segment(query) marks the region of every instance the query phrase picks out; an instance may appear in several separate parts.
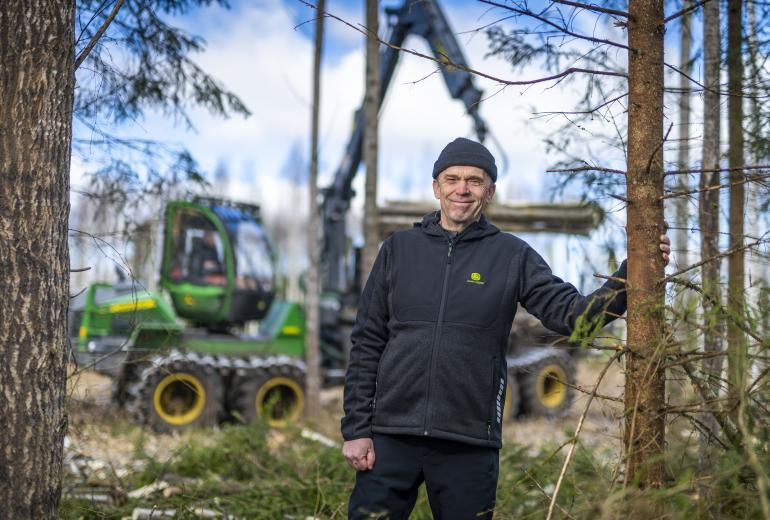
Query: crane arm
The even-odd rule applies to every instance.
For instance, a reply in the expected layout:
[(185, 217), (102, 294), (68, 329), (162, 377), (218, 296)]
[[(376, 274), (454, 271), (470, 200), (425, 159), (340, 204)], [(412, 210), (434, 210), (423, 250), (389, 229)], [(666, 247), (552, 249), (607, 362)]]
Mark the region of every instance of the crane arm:
[[(386, 9), (391, 23), (387, 40), (389, 45), (383, 47), (380, 53), (380, 108), (394, 74), (400, 54), (398, 50), (409, 35), (416, 35), (424, 38), (428, 43), (434, 55), (440, 63), (439, 68), (451, 96), (462, 101), (474, 122), (474, 128), (479, 140), (483, 142), (487, 134), (487, 127), (477, 111), (483, 93), (474, 84), (472, 75), (466, 71), (446, 64), (451, 63), (468, 68), (467, 62), (437, 0), (406, 0), (401, 7)], [(322, 206), (324, 275), (322, 281), (324, 290), (342, 294), (347, 290), (347, 279), (344, 260), (347, 250), (347, 239), (345, 218), (354, 194), (351, 185), (361, 163), (364, 122), (363, 107), (356, 110), (354, 126), (343, 157), (330, 186), (324, 189)]]

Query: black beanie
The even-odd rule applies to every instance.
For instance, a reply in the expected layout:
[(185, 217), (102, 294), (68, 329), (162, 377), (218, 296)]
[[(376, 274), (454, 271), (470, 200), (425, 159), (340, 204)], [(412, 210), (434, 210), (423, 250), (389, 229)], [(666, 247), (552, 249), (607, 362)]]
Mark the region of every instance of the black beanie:
[(460, 137), (446, 145), (442, 151), (434, 164), (432, 176), (435, 180), (442, 171), (451, 166), (474, 166), (482, 169), (487, 173), (494, 183), (497, 179), (497, 170), (494, 157), (487, 148), (480, 143), (464, 138)]

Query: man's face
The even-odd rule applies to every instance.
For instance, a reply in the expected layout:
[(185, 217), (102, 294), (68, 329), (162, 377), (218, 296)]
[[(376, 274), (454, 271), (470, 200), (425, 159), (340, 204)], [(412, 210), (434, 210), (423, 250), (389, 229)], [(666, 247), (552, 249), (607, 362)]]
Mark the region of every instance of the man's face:
[(441, 172), (433, 182), (434, 196), (440, 201), (441, 215), (441, 224), (445, 229), (453, 231), (461, 231), (479, 218), (484, 206), (491, 201), (495, 191), (495, 187), (490, 178), (483, 169), (472, 166), (451, 166)]

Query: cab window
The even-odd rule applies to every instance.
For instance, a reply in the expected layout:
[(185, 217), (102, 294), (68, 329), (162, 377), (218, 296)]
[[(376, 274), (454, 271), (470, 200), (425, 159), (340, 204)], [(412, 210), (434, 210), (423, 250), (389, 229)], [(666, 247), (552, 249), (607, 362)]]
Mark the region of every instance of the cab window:
[(200, 285), (225, 285), (227, 280), (224, 253), (224, 246), (220, 235), (213, 224), (203, 213), (193, 210), (186, 210), (178, 212), (174, 225), (174, 233), (172, 247), (172, 259), (169, 277), (175, 281), (185, 281)]

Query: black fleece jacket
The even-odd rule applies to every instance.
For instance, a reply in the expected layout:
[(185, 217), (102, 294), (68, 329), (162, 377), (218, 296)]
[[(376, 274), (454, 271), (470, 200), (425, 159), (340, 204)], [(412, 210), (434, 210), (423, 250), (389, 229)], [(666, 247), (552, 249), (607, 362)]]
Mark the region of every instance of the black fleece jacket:
[[(344, 390), (343, 439), (369, 438), (373, 432), (382, 433), (423, 435), (497, 448), (501, 447), (501, 403), (507, 381), (506, 346), (518, 301), (552, 331), (570, 335), (579, 316), (596, 317), (606, 323), (626, 310), (625, 285), (612, 279), (589, 296), (582, 296), (574, 286), (553, 275), (545, 261), (526, 242), (491, 225), (484, 216), (453, 239), (439, 225), (439, 212), (434, 212), (410, 230), (396, 232), (383, 243), (365, 287), (351, 337), (352, 345)], [(625, 260), (613, 277), (626, 279)]]

